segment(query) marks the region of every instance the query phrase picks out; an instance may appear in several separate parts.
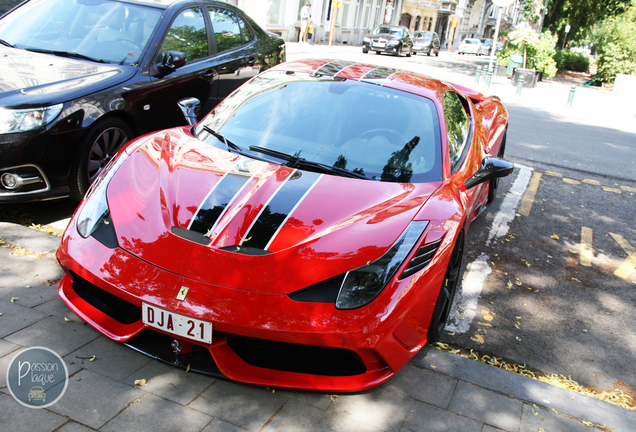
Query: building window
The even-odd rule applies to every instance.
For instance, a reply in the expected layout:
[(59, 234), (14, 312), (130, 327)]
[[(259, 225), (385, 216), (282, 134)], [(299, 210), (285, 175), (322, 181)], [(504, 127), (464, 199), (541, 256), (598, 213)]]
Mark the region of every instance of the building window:
[(266, 19), (266, 23), (272, 25), (282, 25), (283, 18), (285, 9), (286, 0), (268, 0), (268, 5)]

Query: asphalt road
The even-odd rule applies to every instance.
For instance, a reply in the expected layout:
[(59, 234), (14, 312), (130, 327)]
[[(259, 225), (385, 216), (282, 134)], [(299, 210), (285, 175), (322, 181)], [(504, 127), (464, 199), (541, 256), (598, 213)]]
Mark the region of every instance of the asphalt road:
[[(636, 121), (611, 114), (587, 115), (585, 107), (567, 115), (555, 108), (559, 99), (536, 103), (532, 98), (540, 90), (526, 89), (526, 99), (504, 99), (511, 115), (506, 154), (518, 167), (512, 176), (502, 180), (497, 200), (473, 224), (468, 236), (462, 292), (456, 299), (453, 316), (443, 337), (444, 341), (530, 366), (542, 372), (562, 374), (582, 383), (602, 389), (619, 387), (633, 392), (636, 388), (636, 373), (631, 360), (636, 357), (636, 323), (632, 318), (636, 300), (635, 248), (636, 170)], [(291, 43), (288, 47), (288, 60), (311, 57), (327, 57), (357, 60), (414, 70), (436, 77), (470, 85), (476, 65), (487, 65), (487, 58), (442, 52), (440, 57), (417, 56), (400, 58), (362, 53), (355, 47), (311, 47)], [(12, 205), (0, 204), (0, 220), (23, 221), (45, 224), (69, 217), (76, 207), (66, 199), (57, 201)], [(553, 90), (567, 95), (569, 84), (553, 83)], [(499, 229), (499, 239), (491, 238)]]

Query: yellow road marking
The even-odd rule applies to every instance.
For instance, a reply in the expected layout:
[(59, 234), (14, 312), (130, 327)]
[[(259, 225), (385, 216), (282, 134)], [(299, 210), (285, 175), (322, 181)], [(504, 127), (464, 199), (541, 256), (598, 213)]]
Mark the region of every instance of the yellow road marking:
[(591, 185), (600, 186), (602, 186), (601, 185), (600, 181), (589, 179), (586, 179), (582, 180), (582, 183), (586, 183)]
[(627, 186), (621, 186), (620, 188), (625, 191), (627, 192), (636, 193), (636, 188), (634, 188)]
[(550, 176), (559, 177), (563, 177), (563, 175), (562, 174), (550, 171), (546, 171), (545, 174)]
[(580, 185), (581, 183), (580, 181), (567, 178), (563, 178), (563, 181), (566, 183), (576, 185)]
[(619, 234), (611, 233), (609, 233), (618, 244), (628, 255), (627, 259), (622, 263), (614, 273), (617, 277), (626, 278), (633, 273), (636, 269), (636, 251), (627, 241), (624, 237)]
[(537, 172), (535, 172), (532, 177), (529, 184), (528, 188), (527, 188), (521, 203), (519, 210), (519, 214), (527, 217), (530, 213), (539, 185), (542, 174)]
[(592, 265), (593, 251), (592, 247), (593, 233), (593, 229), (586, 227), (582, 227), (581, 230), (580, 258), (580, 264), (583, 266), (589, 267)]
[(617, 193), (617, 194), (621, 194), (622, 193), (621, 189), (604, 186), (602, 186), (602, 189), (605, 191)]

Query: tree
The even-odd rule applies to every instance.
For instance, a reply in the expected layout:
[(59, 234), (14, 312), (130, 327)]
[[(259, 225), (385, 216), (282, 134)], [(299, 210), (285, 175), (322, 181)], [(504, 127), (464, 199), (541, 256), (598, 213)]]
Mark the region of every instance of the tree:
[(632, 74), (636, 74), (636, 4), (634, 4), (623, 14), (619, 16), (606, 19), (601, 26), (601, 32), (602, 40), (598, 49), (598, 57), (597, 61), (598, 71), (603, 81), (613, 82), (617, 73)]
[(528, 48), (535, 47), (539, 41), (539, 37), (531, 27), (527, 26), (519, 26), (515, 31), (509, 34), (510, 42), (516, 46), (517, 46), (520, 51), (523, 52), (523, 68), (526, 68), (527, 52)]

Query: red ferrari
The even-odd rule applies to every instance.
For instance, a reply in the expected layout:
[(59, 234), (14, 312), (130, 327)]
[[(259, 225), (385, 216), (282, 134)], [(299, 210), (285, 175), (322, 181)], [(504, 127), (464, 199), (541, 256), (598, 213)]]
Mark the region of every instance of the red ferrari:
[[(508, 114), (499, 99), (408, 71), (344, 61), (310, 60), (281, 64), (249, 80), (197, 124), (160, 131), (130, 141), (92, 186), (70, 222), (56, 256), (66, 272), (58, 291), (68, 306), (98, 331), (143, 353), (178, 366), (247, 383), (276, 387), (341, 392), (359, 391), (379, 385), (400, 370), (424, 344), (437, 339), (445, 324), (459, 279), (465, 238), (472, 221), (495, 196), (498, 178), (512, 173), (513, 164), (501, 158), (504, 154)], [(192, 120), (197, 101), (187, 100), (181, 103)]]

